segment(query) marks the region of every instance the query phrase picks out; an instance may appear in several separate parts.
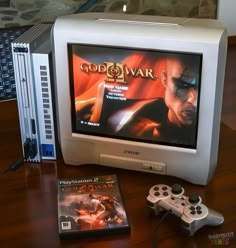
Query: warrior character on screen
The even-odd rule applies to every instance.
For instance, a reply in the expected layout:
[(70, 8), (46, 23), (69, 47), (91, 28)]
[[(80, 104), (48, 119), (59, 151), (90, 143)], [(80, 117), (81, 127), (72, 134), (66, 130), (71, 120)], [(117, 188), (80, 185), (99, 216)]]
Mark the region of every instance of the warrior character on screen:
[[(192, 70), (191, 65), (182, 63), (180, 59), (173, 59), (167, 59), (167, 63), (166, 70), (163, 70), (160, 76), (160, 80), (165, 88), (164, 98), (152, 99), (144, 102), (143, 106), (135, 111), (131, 118), (129, 118), (123, 127), (120, 132), (124, 134), (130, 134), (139, 137), (167, 142), (174, 144), (193, 145), (195, 141), (198, 95), (198, 86), (199, 84), (198, 73)], [(130, 109), (126, 109), (125, 111), (130, 111)]]

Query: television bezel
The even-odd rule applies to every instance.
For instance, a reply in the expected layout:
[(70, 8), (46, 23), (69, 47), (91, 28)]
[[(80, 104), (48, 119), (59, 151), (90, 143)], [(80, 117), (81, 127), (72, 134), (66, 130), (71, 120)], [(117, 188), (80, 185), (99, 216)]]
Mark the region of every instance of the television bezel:
[[(74, 165), (85, 164), (98, 164), (127, 169), (175, 176), (197, 184), (206, 185), (213, 176), (217, 164), (221, 113), (227, 45), (227, 33), (225, 27), (216, 20), (162, 17), (121, 14), (93, 13), (75, 15), (60, 17), (56, 20), (52, 31), (52, 35), (55, 72), (57, 103), (58, 130), (59, 141), (65, 163)], [(100, 45), (104, 46), (125, 47), (135, 49), (154, 49), (173, 52), (202, 54), (202, 68), (200, 100), (197, 145), (196, 149), (190, 149), (142, 143), (124, 140), (73, 133), (71, 119), (71, 106), (68, 61), (68, 43)], [(209, 91), (209, 82), (212, 86)]]

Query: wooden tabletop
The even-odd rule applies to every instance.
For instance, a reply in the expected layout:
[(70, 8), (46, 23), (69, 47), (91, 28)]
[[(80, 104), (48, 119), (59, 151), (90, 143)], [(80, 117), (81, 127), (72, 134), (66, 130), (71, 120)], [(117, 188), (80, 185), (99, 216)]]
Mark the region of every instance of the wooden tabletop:
[[(155, 228), (161, 216), (154, 216), (150, 214), (146, 205), (146, 200), (150, 187), (159, 183), (171, 185), (176, 183), (180, 184), (185, 188), (186, 194), (196, 193), (201, 196), (205, 205), (223, 214), (225, 220), (222, 226), (214, 227), (206, 226), (197, 231), (192, 238), (183, 233), (180, 227), (180, 219), (172, 215), (167, 217), (157, 230), (158, 247), (171, 248), (179, 247), (183, 248), (214, 247), (213, 242), (228, 241), (232, 247), (236, 247), (236, 238), (231, 236), (236, 235), (236, 182), (236, 130), (222, 120), (220, 137), (218, 165), (213, 180), (206, 186), (194, 185), (178, 178), (124, 170), (94, 165), (74, 167), (74, 166), (65, 165), (60, 155), (57, 161), (52, 162), (32, 163), (25, 163), (18, 170), (4, 174), (0, 179), (0, 247), (30, 247), (37, 248), (50, 247), (103, 248), (107, 247), (122, 248), (147, 248), (152, 246)], [(88, 175), (103, 175), (106, 174), (116, 174), (119, 180), (131, 227), (131, 234), (120, 234), (104, 235), (97, 237), (89, 237), (77, 239), (60, 240), (58, 233), (57, 212), (57, 192), (56, 183), (58, 178), (76, 177)], [(22, 156), (19, 125), (16, 100), (0, 103), (0, 171), (4, 170), (10, 163)], [(229, 117), (228, 96), (223, 110)], [(231, 110), (231, 115), (234, 120), (236, 112)], [(231, 82), (234, 78), (227, 76)]]
[[(218, 227), (205, 227), (199, 230), (193, 237), (189, 237), (181, 232), (179, 218), (170, 215), (161, 225), (157, 231), (159, 247), (212, 247), (209, 235), (233, 233), (236, 229), (236, 202), (234, 198), (236, 194), (236, 132), (222, 122), (221, 128), (218, 166), (213, 180), (206, 186), (195, 185), (174, 177), (135, 172), (93, 165), (76, 167), (65, 165), (61, 157), (55, 162), (44, 162), (40, 164), (34, 164), (26, 163), (16, 171), (7, 173), (0, 178), (0, 211), (1, 215), (0, 234), (0, 241), (1, 247), (82, 247), (90, 248), (95, 247), (152, 247), (153, 231), (161, 216), (150, 215), (146, 205), (146, 197), (151, 186), (160, 183), (171, 185), (178, 183), (184, 187), (187, 194), (196, 193), (200, 194), (205, 205), (218, 211), (224, 215), (225, 221), (223, 225)], [(56, 184), (57, 178), (78, 177), (76, 176), (113, 174), (117, 174), (119, 180), (131, 226), (131, 234), (115, 234), (98, 237), (84, 238), (77, 240), (60, 240), (58, 235), (57, 218), (57, 193)], [(0, 170), (4, 170), (11, 162), (21, 156), (21, 147), (19, 129), (17, 123), (17, 110), (15, 101), (1, 103), (1, 110), (0, 139)], [(229, 241), (236, 245), (235, 239)]]

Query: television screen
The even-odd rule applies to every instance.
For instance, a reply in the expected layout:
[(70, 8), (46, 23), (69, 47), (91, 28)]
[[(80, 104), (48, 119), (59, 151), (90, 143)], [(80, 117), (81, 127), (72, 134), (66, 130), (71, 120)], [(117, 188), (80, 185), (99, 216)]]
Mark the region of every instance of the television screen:
[(195, 149), (197, 145), (198, 118), (200, 98), (201, 74), (202, 54), (194, 53), (184, 53), (152, 50), (118, 47), (102, 46), (98, 45), (68, 44), (71, 101), (72, 132), (76, 133), (136, 141)]

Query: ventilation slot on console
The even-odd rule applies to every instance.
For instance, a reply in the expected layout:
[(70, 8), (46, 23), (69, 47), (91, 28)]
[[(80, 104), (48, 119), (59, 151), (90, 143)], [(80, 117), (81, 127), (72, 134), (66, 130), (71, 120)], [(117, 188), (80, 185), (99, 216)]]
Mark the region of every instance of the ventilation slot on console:
[(52, 117), (50, 113), (51, 113), (51, 108), (49, 92), (49, 82), (47, 66), (41, 65), (40, 68), (41, 87), (42, 89), (42, 99), (43, 105), (42, 103), (43, 108), (44, 118), (45, 136), (47, 140), (51, 140), (53, 138), (52, 133), (53, 132), (52, 127)]

